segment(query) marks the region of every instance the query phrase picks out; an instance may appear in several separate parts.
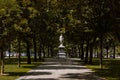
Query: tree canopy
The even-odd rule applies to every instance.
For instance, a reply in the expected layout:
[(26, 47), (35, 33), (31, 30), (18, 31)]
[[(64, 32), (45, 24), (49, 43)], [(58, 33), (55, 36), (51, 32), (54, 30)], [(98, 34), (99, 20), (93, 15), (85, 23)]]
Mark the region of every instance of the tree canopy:
[[(112, 44), (116, 44), (116, 42), (120, 43), (120, 9), (119, 11), (120, 5), (120, 1), (116, 0), (0, 0), (0, 48), (6, 50), (4, 51), (8, 50), (8, 46), (11, 44), (16, 44), (13, 42), (17, 41), (17, 44), (22, 43), (20, 44), (24, 46), (23, 48), (28, 47), (26, 48), (28, 59), (29, 61), (30, 59), (30, 50), (34, 50), (35, 61), (38, 52), (40, 58), (43, 54), (45, 58), (46, 55), (52, 56), (56, 55), (58, 44), (59, 46), (58, 37), (62, 34), (63, 34), (65, 38), (65, 43), (68, 50), (77, 46), (81, 46), (81, 53), (83, 53), (83, 48), (84, 50), (86, 46), (86, 59), (88, 56), (88, 47), (96, 47), (94, 46), (100, 47), (101, 45), (101, 54), (103, 54), (102, 52), (102, 48), (107, 42), (108, 41), (112, 41), (111, 45)], [(92, 54), (92, 48), (91, 50), (90, 48), (91, 52)], [(25, 49), (22, 50), (25, 51)]]

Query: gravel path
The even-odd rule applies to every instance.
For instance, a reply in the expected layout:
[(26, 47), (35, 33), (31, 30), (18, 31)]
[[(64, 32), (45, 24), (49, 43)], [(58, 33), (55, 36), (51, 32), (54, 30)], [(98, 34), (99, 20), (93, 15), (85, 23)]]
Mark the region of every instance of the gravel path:
[(93, 74), (95, 73), (89, 69), (85, 68), (87, 67), (80, 64), (77, 63), (79, 62), (74, 62), (71, 60), (72, 61), (63, 62), (65, 61), (59, 62), (53, 62), (49, 61), (48, 63), (48, 61), (34, 69), (28, 72), (23, 76), (22, 76), (19, 78), (15, 80), (105, 80)]

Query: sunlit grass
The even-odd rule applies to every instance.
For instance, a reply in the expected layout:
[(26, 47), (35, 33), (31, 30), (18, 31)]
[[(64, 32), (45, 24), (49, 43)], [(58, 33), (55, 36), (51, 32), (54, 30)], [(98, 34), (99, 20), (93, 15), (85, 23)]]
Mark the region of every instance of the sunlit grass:
[(23, 75), (28, 71), (34, 68), (39, 65), (40, 65), (40, 62), (32, 62), (31, 64), (27, 64), (26, 61), (26, 59), (25, 58), (20, 61), (22, 61), (21, 64), (20, 68), (18, 68), (17, 63), (17, 59), (16, 58), (12, 58), (9, 62), (8, 58), (6, 61), (5, 59), (5, 74), (9, 74), (5, 76), (0, 76), (0, 80), (16, 80), (14, 79), (21, 77), (19, 76)]
[(103, 64), (104, 68), (102, 69), (100, 69), (99, 62), (99, 60), (98, 59), (94, 59), (93, 62), (93, 64), (91, 65), (86, 65), (87, 67), (93, 69), (91, 70), (95, 71), (96, 74), (107, 79), (108, 80), (120, 80), (120, 59), (105, 59), (103, 60)]

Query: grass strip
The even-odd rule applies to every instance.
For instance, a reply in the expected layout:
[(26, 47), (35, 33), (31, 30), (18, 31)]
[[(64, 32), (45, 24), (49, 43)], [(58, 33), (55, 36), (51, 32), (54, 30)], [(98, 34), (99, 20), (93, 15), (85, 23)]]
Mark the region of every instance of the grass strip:
[(94, 71), (95, 71), (95, 73), (99, 76), (106, 78), (106, 80), (120, 80), (120, 59), (103, 59), (103, 63), (104, 67), (105, 68), (101, 69), (100, 70), (99, 61), (98, 59), (94, 59), (93, 62), (93, 64), (92, 65), (88, 64), (86, 66)]
[(24, 58), (21, 59), (22, 63), (21, 61), (21, 66), (19, 69), (17, 65), (17, 60), (19, 59), (15, 58), (12, 58), (10, 59), (5, 59), (5, 66), (4, 71), (5, 69), (5, 74), (9, 74), (5, 76), (0, 76), (0, 80), (16, 80), (14, 79), (21, 77), (19, 76), (23, 75), (28, 71), (32, 69), (41, 64), (40, 62), (32, 62), (31, 64), (27, 64), (26, 59)]

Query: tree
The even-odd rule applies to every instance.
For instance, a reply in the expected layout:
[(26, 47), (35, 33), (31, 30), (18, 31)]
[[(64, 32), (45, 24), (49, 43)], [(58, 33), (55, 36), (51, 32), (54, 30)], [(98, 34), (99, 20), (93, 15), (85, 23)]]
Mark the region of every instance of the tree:
[(116, 2), (118, 1), (107, 0), (103, 0), (95, 1), (91, 0), (89, 4), (91, 5), (88, 5), (92, 8), (93, 16), (90, 22), (92, 26), (90, 27), (93, 29), (100, 39), (100, 47), (101, 51), (100, 56), (100, 60), (101, 70), (103, 66), (102, 65), (103, 51), (102, 53), (103, 48), (102, 50), (103, 46), (103, 40), (106, 38), (104, 37), (109, 35), (107, 34), (109, 34), (114, 31), (113, 30), (112, 28), (115, 26), (115, 20), (116, 22), (115, 18), (116, 18), (114, 14), (115, 14), (115, 9), (113, 9), (117, 6), (115, 6), (115, 2)]
[(2, 60), (2, 65), (1, 70), (1, 74), (4, 74), (4, 54), (3, 53), (5, 49), (6, 51), (7, 41), (6, 40), (8, 36), (7, 36), (10, 31), (11, 26), (10, 22), (11, 24), (12, 18), (11, 13), (14, 11), (18, 11), (17, 4), (15, 0), (8, 0), (10, 1), (4, 0), (0, 0), (0, 33), (1, 31), (0, 36), (0, 41), (1, 47), (0, 45), (1, 49), (1, 54), (2, 58), (1, 56)]

